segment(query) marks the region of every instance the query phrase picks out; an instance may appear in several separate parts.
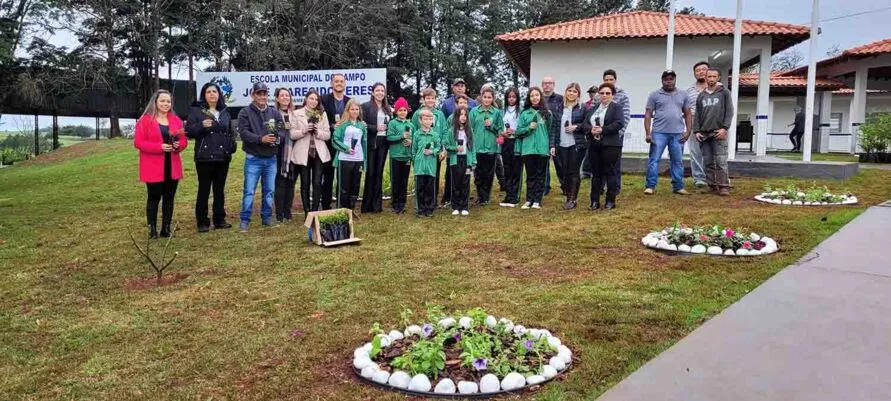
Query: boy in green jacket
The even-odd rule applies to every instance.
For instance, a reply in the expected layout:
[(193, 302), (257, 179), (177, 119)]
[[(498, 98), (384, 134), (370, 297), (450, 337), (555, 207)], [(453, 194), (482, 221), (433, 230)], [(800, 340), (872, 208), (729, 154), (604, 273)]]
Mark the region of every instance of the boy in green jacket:
[[(428, 110), (432, 112), (434, 117), (432, 128), (435, 134), (441, 137), (443, 132), (448, 130), (448, 125), (447, 120), (442, 111), (436, 107), (438, 93), (434, 88), (426, 88), (421, 91), (422, 105), (419, 110), (414, 113), (412, 120), (417, 131), (421, 128), (419, 119), (420, 115), (420, 110)], [(439, 162), (437, 160), (434, 190), (434, 200), (437, 196), (439, 187), (441, 162), (446, 157), (446, 153), (443, 149), (438, 149), (434, 151), (439, 154)], [(445, 207), (448, 203), (450, 199), (450, 189), (448, 185), (448, 177), (447, 179), (441, 207)]]
[(477, 167), (475, 171), (475, 185), (477, 189), (476, 205), (487, 205), (490, 200), (496, 165), (496, 156), (500, 151), (496, 139), (503, 128), (503, 120), (502, 111), (494, 107), (494, 91), (487, 87), (482, 92), (480, 96), (481, 104), (473, 109), (470, 113), (470, 124), (475, 136), (475, 150), (477, 162)]
[(436, 168), (438, 164), (437, 153), (441, 147), (440, 135), (433, 127), (435, 117), (432, 111), (427, 109), (418, 110), (420, 130), (416, 131), (412, 139), (412, 157), (414, 166), (417, 209), (418, 216), (427, 217), (432, 217), (435, 206), (435, 180)]
[(408, 181), (412, 156), (412, 136), (415, 128), (412, 122), (407, 119), (409, 108), (407, 101), (400, 97), (393, 106), (397, 117), (389, 122), (387, 132), (387, 139), (390, 144), (389, 149), (390, 159), (392, 200), (391, 204), (394, 212), (398, 214), (404, 213), (406, 201)]

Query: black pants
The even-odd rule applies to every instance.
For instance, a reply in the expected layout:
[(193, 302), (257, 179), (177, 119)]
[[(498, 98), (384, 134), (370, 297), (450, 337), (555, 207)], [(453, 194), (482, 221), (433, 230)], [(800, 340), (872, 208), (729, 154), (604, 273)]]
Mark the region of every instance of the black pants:
[(282, 176), (281, 174), (277, 175), (275, 182), (274, 200), (275, 210), (275, 215), (278, 221), (292, 218), (292, 211), (295, 195), (296, 180), (297, 180), (296, 172), (297, 166), (292, 164), (292, 173), (291, 177)]
[(495, 154), (483, 154), (481, 153), (476, 155), (477, 159), (477, 165), (475, 171), (475, 176), (474, 181), (477, 192), (477, 202), (481, 204), (489, 203), (491, 196), (491, 191), (494, 178), (495, 168)]
[(495, 175), (498, 182), (500, 191), (504, 192), (506, 187), (505, 178), (505, 172), (503, 159), (501, 154), (496, 154), (495, 171)]
[[(562, 193), (565, 194), (567, 190), (566, 189), (564, 181), (564, 165), (562, 160), (558, 157), (553, 157), (553, 162), (557, 175), (560, 187)], [(547, 185), (549, 190), (550, 184), (549, 177), (547, 177)]]
[[(322, 177), (320, 194), (321, 202), (320, 206), (322, 210), (330, 210), (333, 196), (333, 191), (336, 172), (333, 161), (332, 160), (322, 165)], [(331, 144), (330, 141), (325, 141), (326, 145), (332, 158), (336, 157), (336, 153)]]
[(520, 191), (521, 179), (523, 168), (523, 162), (522, 157), (514, 154), (514, 140), (508, 138), (503, 146), (501, 154), (504, 167), (505, 203), (517, 204), (520, 200)]
[(320, 158), (317, 156), (308, 158), (306, 166), (299, 166), (299, 170), (301, 190), (301, 199), (305, 214), (313, 211), (319, 211), (321, 203), (321, 190), (324, 164), (322, 163)]
[(417, 212), (422, 215), (427, 214), (432, 214), (436, 207), (435, 203), (436, 199), (435, 194), (435, 183), (436, 177), (424, 175), (415, 175), (416, 182), (415, 183), (416, 192)]
[(789, 136), (790, 140), (792, 143), (793, 147), (792, 151), (801, 151), (802, 141), (802, 140), (804, 133), (803, 131), (797, 132), (799, 131), (792, 131)]
[(368, 150), (367, 170), (363, 192), (363, 199), (361, 209), (362, 213), (380, 213), (383, 209), (383, 191), (382, 184), (384, 168), (386, 163), (389, 144), (385, 136), (376, 136), (374, 139), (375, 147)]
[[(582, 164), (582, 170), (583, 174), (587, 174), (589, 176), (593, 176), (592, 168), (590, 163), (590, 159), (587, 154), (587, 152), (584, 152), (584, 156)], [(615, 177), (617, 181), (618, 185), (618, 189), (617, 196), (621, 191), (621, 162), (623, 158), (619, 157), (616, 168), (615, 173)]]
[(411, 165), (409, 161), (402, 161), (391, 159), (390, 164), (391, 189), (392, 193), (391, 204), (394, 211), (404, 211), (406, 204), (408, 181), (410, 173), (410, 167)]
[(590, 159), (587, 154), (587, 152), (585, 152), (584, 158), (583, 158), (581, 167), (582, 173), (588, 176), (589, 176), (593, 175), (591, 166)]
[(225, 220), (226, 215), (225, 206), (225, 185), (228, 174), (230, 162), (196, 162), (196, 170), (198, 178), (198, 183), (197, 196), (195, 210), (196, 221), (199, 226), (210, 226), (210, 221), (208, 218), (208, 207), (209, 199), (212, 189), (213, 197), (213, 223), (220, 226)]
[(536, 203), (541, 203), (544, 195), (546, 183), (545, 182), (548, 169), (548, 163), (549, 157), (540, 155), (526, 155), (522, 156), (527, 174), (526, 183), (527, 188), (526, 193), (526, 198), (527, 202)]
[(580, 163), (586, 152), (574, 145), (569, 147), (557, 147), (556, 152), (557, 159), (562, 167), (562, 181), (564, 185), (564, 190), (567, 200), (577, 200), (581, 180), (580, 175)]
[(343, 208), (353, 209), (358, 196), (361, 180), (361, 169), (363, 166), (363, 162), (349, 161), (340, 160), (338, 184), (338, 207)]
[(591, 194), (591, 202), (599, 201), (600, 197), (603, 192), (604, 181), (607, 187), (606, 198), (606, 202), (614, 202), (619, 191), (619, 186), (616, 171), (621, 156), (622, 148), (596, 145), (590, 147), (588, 151), (588, 156), (591, 160), (593, 172)]
[[(438, 197), (440, 179), (444, 174), (445, 180), (442, 195), (442, 199), (441, 203), (444, 204), (451, 201), (452, 190), (451, 183), (451, 176), (449, 172), (448, 160), (447, 159), (443, 161), (437, 161), (436, 175), (435, 180), (435, 191), (434, 198)], [(442, 169), (444, 164), (445, 171), (443, 174)]]
[(146, 211), (147, 223), (152, 228), (157, 227), (157, 218), (159, 201), (162, 203), (162, 227), (169, 227), (171, 223), (174, 207), (174, 199), (178, 184), (178, 180), (169, 179), (162, 182), (154, 183), (146, 183), (148, 197), (147, 198)]
[(450, 166), (451, 172), (452, 194), (452, 206), (453, 210), (468, 210), (468, 205), (470, 186), (470, 176), (467, 172), (467, 155), (458, 155), (457, 158), (456, 165)]

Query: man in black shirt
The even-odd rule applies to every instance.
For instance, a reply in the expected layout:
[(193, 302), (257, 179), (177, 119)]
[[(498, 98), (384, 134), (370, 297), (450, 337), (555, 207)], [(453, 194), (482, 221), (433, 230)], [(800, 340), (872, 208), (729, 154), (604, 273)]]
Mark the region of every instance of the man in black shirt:
[[(331, 89), (329, 93), (322, 96), (320, 100), (326, 114), (332, 133), (338, 125), (338, 121), (344, 113), (345, 106), (350, 99), (345, 93), (346, 84), (345, 75), (338, 73), (331, 76)], [(323, 166), (322, 176), (321, 199), (321, 209), (326, 210), (331, 209), (332, 197), (335, 174), (333, 159)], [(330, 139), (326, 142), (329, 152), (332, 156), (336, 154)]]

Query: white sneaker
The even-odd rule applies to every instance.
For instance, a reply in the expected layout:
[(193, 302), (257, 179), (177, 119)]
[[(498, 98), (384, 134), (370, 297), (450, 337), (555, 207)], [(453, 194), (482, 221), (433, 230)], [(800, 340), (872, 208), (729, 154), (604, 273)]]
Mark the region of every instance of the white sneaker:
[(541, 208), (540, 204), (536, 202), (537, 203), (533, 203), (531, 207), (533, 209), (541, 209)]
[(460, 213), (460, 211), (458, 210), (454, 210), (451, 214), (454, 216), (458, 216)]
[(461, 215), (464, 216), (465, 216), (469, 215), (469, 211), (467, 210), (463, 210), (462, 212), (461, 210)]
[(508, 207), (508, 204), (504, 202), (502, 202), (498, 204), (500, 205), (498, 206), (503, 207)]
[(508, 207), (512, 208), (514, 208), (518, 205), (516, 204), (510, 203), (506, 203), (502, 205)]
[(521, 209), (529, 209), (531, 204), (531, 202), (525, 202), (521, 207)]

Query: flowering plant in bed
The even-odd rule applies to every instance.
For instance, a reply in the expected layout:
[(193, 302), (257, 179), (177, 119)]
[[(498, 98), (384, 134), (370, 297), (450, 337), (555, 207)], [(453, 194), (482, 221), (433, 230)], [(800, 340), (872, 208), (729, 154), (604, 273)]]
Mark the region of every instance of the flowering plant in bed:
[(451, 316), (443, 314), (441, 307), (429, 306), (425, 322), (413, 325), (411, 310), (403, 311), (400, 329), (385, 333), (376, 322), (371, 331), (372, 340), (354, 351), (353, 366), (362, 378), (398, 390), (431, 395), (477, 394), (481, 393), (496, 394), (542, 384), (560, 374), (573, 362), (572, 351), (547, 329), (528, 329), (505, 318), (497, 319), (480, 307)]
[(840, 194), (835, 194), (829, 191), (827, 187), (813, 185), (806, 189), (801, 189), (793, 184), (790, 184), (784, 188), (776, 188), (766, 185), (763, 193), (755, 196), (756, 200), (763, 202), (775, 204), (807, 206), (830, 205), (841, 205), (856, 204), (858, 201), (855, 196), (847, 192)]
[(660, 231), (653, 231), (640, 240), (647, 247), (668, 251), (687, 253), (732, 256), (757, 256), (773, 253), (779, 249), (776, 241), (768, 237), (757, 234), (718, 225), (695, 227), (690, 227), (676, 222), (675, 226), (667, 227)]

